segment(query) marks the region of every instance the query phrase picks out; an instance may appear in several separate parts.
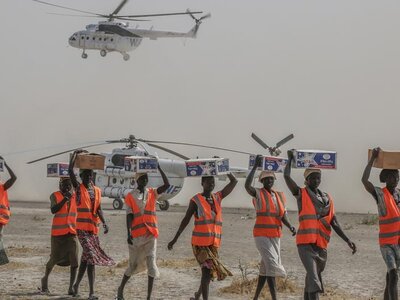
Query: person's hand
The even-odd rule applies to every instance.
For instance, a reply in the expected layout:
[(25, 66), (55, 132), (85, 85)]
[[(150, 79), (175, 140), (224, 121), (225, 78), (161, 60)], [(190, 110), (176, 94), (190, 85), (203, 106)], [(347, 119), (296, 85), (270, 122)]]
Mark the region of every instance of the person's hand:
[(376, 159), (378, 157), (379, 153), (381, 150), (381, 148), (379, 147), (377, 147), (373, 149), (372, 152), (371, 158), (374, 159)]
[(103, 224), (104, 234), (107, 234), (109, 232), (109, 228), (107, 224), (105, 223)]
[(293, 159), (294, 157), (294, 149), (290, 149), (292, 150), (288, 150), (287, 153), (288, 159)]
[(176, 242), (175, 238), (174, 240), (173, 240), (169, 242), (167, 248), (168, 246), (168, 250), (172, 250), (174, 245)]
[(292, 236), (295, 236), (296, 234), (296, 228), (293, 226), (290, 227), (290, 231), (292, 234)]
[(356, 245), (351, 241), (349, 240), (347, 243), (350, 248), (351, 250), (352, 248), (352, 254), (354, 255), (357, 251)]
[(64, 198), (67, 198), (65, 199), (70, 200), (72, 197), (72, 193), (69, 191), (68, 191), (64, 193)]
[(261, 167), (263, 156), (261, 155), (257, 155), (255, 159), (255, 164), (257, 167)]
[(131, 235), (129, 234), (127, 238), (127, 242), (129, 245), (133, 245), (133, 243)]

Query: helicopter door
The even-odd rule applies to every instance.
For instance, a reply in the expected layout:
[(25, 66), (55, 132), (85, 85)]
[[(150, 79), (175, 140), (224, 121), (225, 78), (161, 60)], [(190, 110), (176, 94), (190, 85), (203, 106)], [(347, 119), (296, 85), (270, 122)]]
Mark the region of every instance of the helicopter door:
[(85, 49), (86, 47), (86, 35), (84, 34), (79, 34), (78, 36), (79, 40), (79, 44), (80, 48), (81, 48)]

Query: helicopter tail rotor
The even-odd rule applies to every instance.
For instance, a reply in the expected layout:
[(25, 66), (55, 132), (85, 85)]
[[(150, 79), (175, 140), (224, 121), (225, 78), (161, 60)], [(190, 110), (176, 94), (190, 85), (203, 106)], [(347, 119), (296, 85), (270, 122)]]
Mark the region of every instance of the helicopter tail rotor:
[(187, 14), (195, 21), (195, 25), (191, 31), (189, 32), (189, 36), (196, 39), (197, 33), (201, 24), (203, 20), (211, 17), (211, 15), (212, 14), (208, 13), (198, 18), (196, 18), (194, 14), (188, 9), (186, 10)]
[(259, 144), (265, 149), (268, 150), (271, 156), (278, 156), (281, 154), (281, 150), (278, 148), (280, 147), (295, 137), (294, 136), (292, 133), (280, 141), (273, 147), (268, 146), (263, 140), (259, 138), (256, 134), (252, 133), (251, 137)]

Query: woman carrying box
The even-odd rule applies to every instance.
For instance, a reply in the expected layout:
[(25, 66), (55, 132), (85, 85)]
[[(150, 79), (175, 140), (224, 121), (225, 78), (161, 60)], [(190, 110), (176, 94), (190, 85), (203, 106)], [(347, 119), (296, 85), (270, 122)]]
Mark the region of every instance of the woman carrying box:
[(305, 182), (305, 187), (301, 188), (297, 185), (291, 177), (291, 167), (294, 157), (293, 150), (288, 150), (288, 161), (284, 173), (284, 177), (287, 185), (291, 192), (297, 199), (299, 222), (299, 227), (297, 231), (296, 241), (300, 258), (306, 271), (304, 295), (304, 300), (312, 300), (319, 299), (319, 293), (323, 293), (324, 289), (321, 276), (327, 261), (327, 249), (331, 234), (332, 228), (347, 244), (352, 250), (353, 255), (356, 251), (356, 246), (344, 233), (335, 215), (333, 200), (330, 195), (317, 189), (321, 182), (321, 170), (309, 168), (305, 170), (304, 174)]
[(257, 300), (266, 281), (269, 287), (272, 300), (277, 300), (275, 277), (286, 277), (286, 272), (281, 262), (280, 241), (282, 224), (286, 225), (294, 236), (297, 233), (295, 227), (291, 225), (287, 217), (287, 213), (285, 205), (286, 201), (285, 195), (272, 189), (276, 178), (274, 172), (263, 171), (260, 173), (259, 180), (262, 184), (264, 188), (255, 188), (251, 186), (257, 167), (262, 163), (262, 155), (257, 155), (255, 163), (246, 180), (245, 187), (249, 195), (253, 197), (253, 204), (257, 212), (256, 221), (253, 231), (253, 235), (255, 240), (256, 246), (261, 256), (261, 261), (257, 287), (253, 300)]
[(7, 191), (15, 182), (17, 178), (11, 169), (2, 157), (0, 155), (0, 160), (4, 162), (4, 165), (8, 172), (11, 178), (4, 183), (0, 182), (0, 265), (7, 264), (9, 261), (7, 256), (5, 250), (3, 243), (3, 232), (4, 228), (9, 222), (10, 217), (11, 213), (9, 204), (8, 195)]
[(398, 300), (398, 294), (397, 287), (398, 279), (398, 275), (400, 264), (400, 248), (399, 244), (400, 238), (400, 192), (397, 188), (399, 181), (399, 171), (395, 169), (383, 169), (379, 176), (380, 182), (386, 185), (384, 188), (374, 186), (369, 180), (372, 167), (381, 150), (380, 148), (373, 149), (371, 157), (363, 173), (362, 182), (365, 188), (373, 197), (378, 206), (379, 220), (379, 241), (381, 253), (387, 267), (386, 284), (384, 295), (384, 300)]
[(228, 276), (232, 276), (231, 272), (225, 268), (219, 260), (218, 251), (221, 242), (222, 228), (222, 211), (221, 207), (222, 199), (229, 195), (237, 184), (237, 179), (231, 174), (227, 174), (230, 181), (220, 192), (212, 193), (215, 186), (215, 180), (213, 176), (202, 176), (201, 181), (203, 192), (197, 194), (191, 199), (185, 216), (182, 221), (176, 234), (172, 241), (168, 245), (168, 249), (171, 250), (181, 234), (187, 226), (193, 215), (195, 216), (194, 229), (192, 235), (192, 246), (194, 255), (202, 270), (201, 284), (193, 299), (198, 300), (202, 294), (203, 300), (208, 300), (209, 288), (210, 281), (215, 279), (222, 280)]
[(78, 238), (83, 250), (77, 279), (73, 287), (73, 292), (75, 296), (78, 294), (79, 285), (87, 269), (90, 292), (88, 300), (95, 300), (99, 298), (94, 295), (95, 265), (102, 266), (110, 266), (116, 263), (107, 255), (100, 246), (98, 235), (99, 230), (98, 227), (100, 220), (103, 224), (104, 234), (108, 233), (109, 229), (105, 221), (101, 208), (101, 190), (93, 184), (93, 170), (83, 169), (80, 170), (80, 176), (82, 183), (78, 182), (73, 169), (77, 155), (83, 151), (75, 151), (72, 156), (69, 165), (69, 175), (74, 188), (76, 192), (77, 210), (77, 232)]
[(147, 267), (148, 279), (147, 299), (150, 299), (152, 293), (154, 278), (159, 277), (159, 271), (156, 262), (156, 256), (157, 240), (159, 232), (158, 227), (158, 220), (156, 214), (157, 198), (169, 188), (169, 182), (167, 177), (160, 167), (161, 166), (157, 166), (163, 180), (163, 185), (156, 188), (146, 188), (148, 181), (148, 175), (145, 173), (137, 173), (135, 179), (137, 183), (137, 188), (133, 190), (125, 196), (126, 212), (126, 221), (128, 237), (127, 238), (129, 254), (129, 263), (118, 290), (116, 300), (123, 300), (124, 287), (132, 275), (145, 271)]

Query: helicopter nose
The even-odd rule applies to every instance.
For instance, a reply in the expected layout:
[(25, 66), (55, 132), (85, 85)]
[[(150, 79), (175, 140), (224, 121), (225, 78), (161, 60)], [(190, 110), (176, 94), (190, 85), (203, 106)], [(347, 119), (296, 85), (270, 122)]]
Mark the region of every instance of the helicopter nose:
[(77, 34), (75, 33), (69, 38), (69, 42), (68, 40), (70, 46), (76, 46), (77, 40)]

